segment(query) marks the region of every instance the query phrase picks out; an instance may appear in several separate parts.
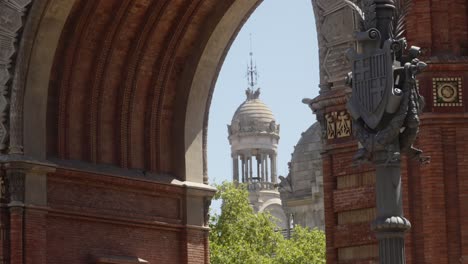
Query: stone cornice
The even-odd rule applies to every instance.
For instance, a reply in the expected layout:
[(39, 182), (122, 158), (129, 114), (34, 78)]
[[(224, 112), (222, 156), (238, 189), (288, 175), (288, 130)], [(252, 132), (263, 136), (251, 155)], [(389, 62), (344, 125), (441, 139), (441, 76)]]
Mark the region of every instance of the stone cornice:
[(328, 107), (337, 106), (346, 104), (351, 94), (351, 88), (345, 88), (343, 89), (331, 90), (323, 93), (313, 99), (305, 98), (301, 101), (310, 107), (314, 113), (318, 111), (322, 110)]

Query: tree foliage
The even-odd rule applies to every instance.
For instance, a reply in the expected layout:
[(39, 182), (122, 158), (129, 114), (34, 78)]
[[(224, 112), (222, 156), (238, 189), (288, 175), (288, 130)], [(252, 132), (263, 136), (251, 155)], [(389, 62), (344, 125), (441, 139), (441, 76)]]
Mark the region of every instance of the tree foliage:
[(249, 203), (248, 198), (248, 191), (242, 186), (236, 187), (231, 183), (224, 183), (218, 186), (218, 192), (213, 199), (223, 201), (220, 215), (215, 215), (211, 218), (210, 225), (211, 230), (210, 237), (210, 241), (211, 263), (216, 264), (310, 264), (325, 263), (325, 237), (322, 231), (316, 230), (311, 230), (299, 227), (295, 228), (292, 238), (288, 240), (283, 237), (280, 233), (275, 231), (274, 219), (267, 213), (255, 213)]

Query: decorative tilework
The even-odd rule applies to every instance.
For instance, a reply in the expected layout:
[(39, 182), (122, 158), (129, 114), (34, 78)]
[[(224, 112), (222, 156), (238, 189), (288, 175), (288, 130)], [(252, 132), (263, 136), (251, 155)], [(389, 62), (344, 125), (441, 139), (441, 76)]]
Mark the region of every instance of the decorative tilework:
[(439, 107), (454, 107), (463, 106), (462, 78), (456, 77), (448, 77), (446, 78), (433, 78), (433, 94), (434, 106)]

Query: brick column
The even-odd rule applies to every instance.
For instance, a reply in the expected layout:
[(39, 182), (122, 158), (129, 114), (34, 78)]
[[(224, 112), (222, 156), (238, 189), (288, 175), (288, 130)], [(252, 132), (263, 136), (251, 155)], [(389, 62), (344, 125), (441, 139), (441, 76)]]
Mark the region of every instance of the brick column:
[(332, 165), (333, 167), (332, 159), (330, 155), (325, 154), (322, 156), (323, 162), (323, 177), (324, 199), (325, 225), (325, 230), (326, 234), (331, 234), (326, 236), (326, 263), (337, 263), (337, 251), (334, 244), (335, 222), (335, 218), (333, 200), (333, 193), (336, 184), (335, 179), (332, 174)]
[[(190, 182), (184, 182), (183, 185), (185, 188), (185, 210), (184, 215), (186, 228), (183, 233), (182, 246), (182, 254), (184, 255), (185, 263), (192, 264), (209, 264), (209, 256), (208, 239), (209, 231), (208, 224), (209, 216), (208, 214), (212, 196), (213, 196), (217, 190), (207, 185)], [(203, 211), (199, 209), (203, 207)]]
[(9, 215), (9, 224), (6, 229), (8, 232), (9, 248), (4, 246), (4, 256), (8, 258), (9, 255), (10, 264), (47, 264), (46, 251), (46, 229), (47, 201), (47, 173), (55, 171), (55, 167), (51, 164), (25, 160), (11, 160), (4, 163), (3, 166), (8, 197), (7, 212)]

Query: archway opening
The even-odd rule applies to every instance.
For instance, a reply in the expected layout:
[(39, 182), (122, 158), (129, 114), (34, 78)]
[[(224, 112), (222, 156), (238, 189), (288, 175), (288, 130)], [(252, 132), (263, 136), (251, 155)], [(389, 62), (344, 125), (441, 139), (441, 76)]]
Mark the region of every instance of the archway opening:
[[(310, 0), (287, 2), (276, 0), (263, 2), (248, 19), (241, 29), (230, 47), (219, 74), (214, 91), (209, 116), (207, 145), (208, 175), (210, 184), (236, 180), (248, 184), (252, 205), (256, 211), (268, 211), (281, 221), (277, 222), (280, 229), (287, 229), (287, 214), (282, 210), (277, 187), (279, 181), (278, 176), (286, 177), (289, 173), (288, 165), (295, 146), (302, 134), (316, 121), (308, 107), (300, 102), (305, 97), (317, 97), (319, 90), (320, 74), (318, 45), (313, 6)], [(220, 201), (215, 201), (212, 205), (212, 213), (219, 213)], [(232, 132), (237, 129), (244, 135), (236, 139)], [(252, 92), (251, 96), (258, 98), (250, 101), (248, 91)], [(261, 130), (262, 125), (266, 125), (266, 131)], [(245, 120), (247, 114), (253, 120)], [(261, 199), (261, 203), (252, 202)]]

